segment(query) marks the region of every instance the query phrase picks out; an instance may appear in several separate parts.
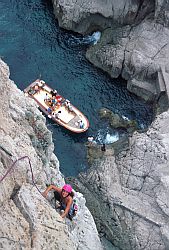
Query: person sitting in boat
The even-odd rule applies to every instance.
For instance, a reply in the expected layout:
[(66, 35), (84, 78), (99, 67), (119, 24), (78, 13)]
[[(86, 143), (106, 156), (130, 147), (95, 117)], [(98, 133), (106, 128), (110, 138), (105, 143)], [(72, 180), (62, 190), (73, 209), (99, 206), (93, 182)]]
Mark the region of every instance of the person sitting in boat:
[(67, 108), (70, 104), (70, 102), (67, 98), (65, 101), (65, 105)]
[(29, 87), (31, 88), (29, 89), (28, 94), (32, 95), (36, 93), (36, 92), (33, 87)]
[(67, 217), (72, 218), (74, 213), (73, 201), (74, 193), (72, 190), (72, 189), (71, 185), (67, 184), (65, 184), (62, 188), (56, 187), (55, 185), (51, 185), (41, 194), (46, 198), (47, 196), (49, 191), (51, 190), (55, 190), (54, 192), (54, 196), (56, 200), (56, 209), (58, 209), (59, 208), (61, 212), (63, 209), (63, 213), (61, 213), (61, 217), (64, 218), (67, 216)]
[(79, 120), (78, 122), (79, 124), (79, 126), (82, 130), (84, 127), (84, 122), (81, 120)]
[(60, 95), (56, 95), (56, 98), (57, 102), (61, 102), (62, 101), (62, 97)]
[(50, 101), (50, 98), (46, 92), (44, 99), (44, 102)]
[(52, 114), (52, 110), (51, 107), (48, 107), (47, 112), (50, 114)]
[(34, 88), (34, 89), (37, 94), (40, 90), (38, 85), (35, 85)]
[(61, 103), (60, 101), (61, 105), (61, 106), (65, 106), (66, 100), (67, 99), (62, 98)]
[(55, 118), (60, 119), (61, 113), (61, 111), (59, 111), (55, 114)]
[(67, 107), (68, 111), (72, 112), (73, 110), (73, 109), (72, 105), (71, 105), (69, 100), (66, 100), (65, 105)]
[(45, 81), (41, 80), (38, 82), (38, 86), (42, 88), (44, 87), (45, 83)]
[(54, 104), (56, 104), (56, 100), (55, 96), (52, 96), (52, 101), (51, 99), (52, 104), (56, 105)]
[(56, 107), (56, 105), (52, 103), (51, 106), (52, 111), (55, 111)]
[(57, 90), (53, 90), (49, 93), (51, 93), (52, 97), (56, 97), (57, 93)]
[(61, 105), (60, 101), (59, 103), (58, 101), (56, 104), (57, 109), (59, 109)]
[(73, 110), (72, 104), (71, 106), (69, 102), (68, 109), (68, 111), (72, 112)]

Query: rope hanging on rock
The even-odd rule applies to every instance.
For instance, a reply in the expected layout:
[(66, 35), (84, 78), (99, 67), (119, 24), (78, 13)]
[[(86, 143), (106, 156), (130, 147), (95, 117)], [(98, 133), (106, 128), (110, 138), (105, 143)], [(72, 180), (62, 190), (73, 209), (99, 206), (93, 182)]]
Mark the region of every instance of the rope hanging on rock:
[(31, 162), (29, 156), (24, 156), (22, 157), (21, 157), (13, 162), (9, 169), (7, 171), (0, 179), (0, 183), (6, 178), (9, 173), (10, 175), (10, 173), (15, 166), (17, 162), (25, 159), (28, 159), (30, 169), (32, 178), (32, 182), (33, 184), (41, 195), (41, 192), (35, 183), (34, 179), (33, 170), (31, 164)]

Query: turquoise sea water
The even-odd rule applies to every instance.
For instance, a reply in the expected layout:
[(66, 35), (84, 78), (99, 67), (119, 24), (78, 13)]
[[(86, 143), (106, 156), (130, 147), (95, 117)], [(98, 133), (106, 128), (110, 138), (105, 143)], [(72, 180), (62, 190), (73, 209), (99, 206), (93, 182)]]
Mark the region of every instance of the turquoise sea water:
[(15, 81), (18, 87), (23, 90), (28, 84), (39, 77), (39, 76), (60, 93), (67, 98), (88, 117), (90, 124), (90, 128), (86, 133), (78, 135), (74, 134), (55, 124), (51, 121), (47, 119), (47, 126), (53, 133), (53, 137), (55, 145), (55, 152), (60, 162), (60, 167), (62, 172), (65, 176), (76, 175), (81, 171), (87, 169), (86, 151), (85, 144), (87, 137), (92, 135), (101, 141), (106, 138), (112, 138), (118, 132), (121, 134), (121, 131), (114, 131), (108, 127), (107, 123), (100, 120), (98, 116), (99, 109), (103, 107), (109, 108), (113, 111), (132, 119), (136, 119), (141, 127), (146, 127), (151, 123), (153, 115), (152, 107), (139, 100), (127, 91), (125, 86), (125, 82), (120, 79), (116, 80), (112, 80), (103, 72), (97, 69), (85, 59), (85, 52), (88, 45), (83, 41), (82, 36), (60, 29), (57, 22), (54, 17), (51, 2), (46, 0), (0, 0), (0, 55), (5, 62), (10, 66), (10, 78)]

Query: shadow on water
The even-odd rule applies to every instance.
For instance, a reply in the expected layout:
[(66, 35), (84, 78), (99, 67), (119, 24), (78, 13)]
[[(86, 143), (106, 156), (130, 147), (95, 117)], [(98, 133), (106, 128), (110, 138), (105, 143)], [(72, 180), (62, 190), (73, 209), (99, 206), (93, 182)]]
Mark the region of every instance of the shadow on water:
[(92, 35), (84, 38), (83, 36), (72, 33), (59, 28), (58, 24), (54, 17), (52, 7), (50, 1), (40, 0), (1, 0), (0, 5), (0, 19), (1, 23), (0, 30), (0, 54), (10, 67), (11, 79), (14, 80), (18, 87), (23, 90), (28, 84), (40, 76), (52, 87), (58, 90), (58, 92), (68, 99), (88, 117), (90, 124), (90, 128), (86, 133), (78, 135), (74, 134), (55, 124), (50, 120), (47, 119), (47, 126), (53, 132), (53, 136), (55, 147), (55, 152), (60, 162), (60, 167), (62, 172), (65, 176), (76, 175), (81, 171), (87, 169), (86, 150), (85, 144), (87, 137), (92, 135), (97, 138), (99, 142), (106, 139), (111, 140), (116, 136), (118, 131), (111, 129), (105, 121), (100, 120), (98, 114), (99, 109), (103, 107), (108, 108), (117, 113), (123, 115), (128, 118), (137, 120), (140, 127), (148, 127), (152, 120), (153, 111), (151, 106), (146, 104), (127, 91), (125, 82), (121, 79), (112, 80), (108, 75), (92, 66), (85, 58), (85, 52), (90, 43), (94, 41)]

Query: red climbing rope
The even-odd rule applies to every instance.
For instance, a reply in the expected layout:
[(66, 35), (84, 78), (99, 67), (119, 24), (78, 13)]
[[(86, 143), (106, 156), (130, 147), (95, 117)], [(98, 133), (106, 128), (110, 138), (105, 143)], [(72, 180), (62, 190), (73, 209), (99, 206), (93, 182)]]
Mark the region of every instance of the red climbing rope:
[(24, 156), (22, 157), (21, 157), (13, 162), (12, 164), (5, 174), (6, 175), (3, 175), (0, 179), (0, 183), (3, 181), (12, 170), (15, 166), (17, 162), (21, 160), (28, 159), (30, 169), (32, 177), (32, 182), (33, 184), (41, 195), (41, 192), (35, 183), (34, 179), (33, 170), (31, 164), (30, 158), (28, 156)]

